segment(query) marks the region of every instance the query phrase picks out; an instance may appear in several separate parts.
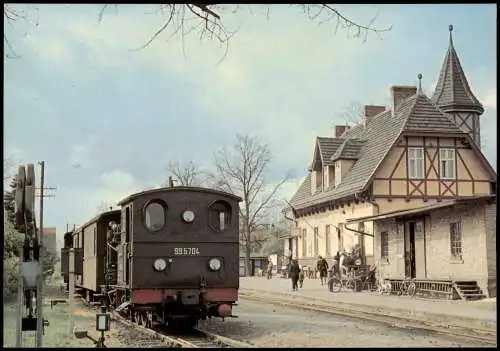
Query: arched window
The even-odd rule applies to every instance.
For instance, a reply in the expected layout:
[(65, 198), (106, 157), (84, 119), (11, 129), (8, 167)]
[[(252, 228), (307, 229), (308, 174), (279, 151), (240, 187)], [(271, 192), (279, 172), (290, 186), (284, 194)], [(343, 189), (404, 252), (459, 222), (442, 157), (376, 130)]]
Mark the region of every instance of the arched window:
[(226, 230), (230, 227), (231, 219), (231, 206), (227, 202), (223, 201), (215, 201), (209, 208), (209, 227), (214, 231), (220, 232)]
[(146, 205), (144, 212), (144, 223), (146, 227), (149, 231), (155, 232), (160, 230), (164, 228), (166, 220), (165, 221), (166, 215), (166, 206), (158, 201), (153, 201)]

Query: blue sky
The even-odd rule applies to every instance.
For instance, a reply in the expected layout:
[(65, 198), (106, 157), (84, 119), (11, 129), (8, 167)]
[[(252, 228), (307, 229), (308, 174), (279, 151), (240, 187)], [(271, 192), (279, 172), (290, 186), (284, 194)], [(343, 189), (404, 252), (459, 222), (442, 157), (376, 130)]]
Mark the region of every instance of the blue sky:
[(235, 15), (228, 10), (220, 12), (229, 29), (240, 28), (230, 42), (227, 58), (217, 65), (225, 51), (216, 41), (200, 41), (197, 32), (182, 38), (178, 35), (166, 41), (169, 31), (144, 50), (132, 51), (144, 43), (165, 20), (161, 13), (152, 11), (159, 5), (124, 5), (106, 12), (100, 25), (96, 22), (101, 8), (97, 5), (38, 5), (38, 11), (24, 5), (14, 5), (27, 11), (32, 23), (18, 22), (13, 26), (5, 25), (5, 30), (14, 49), (21, 57), (17, 59), (4, 59), (4, 127), (5, 153), (21, 162), (47, 161), (46, 183), (57, 186), (56, 198), (46, 199), (45, 226), (56, 226), (61, 235), (67, 222), (79, 224), (93, 216), (101, 201), (116, 202), (129, 193), (163, 183), (167, 177), (166, 166), (170, 160), (192, 160), (209, 169), (214, 151), (233, 142), (236, 132), (256, 135), (270, 146), (274, 159), (267, 179), (274, 183), (290, 171), (293, 179), (282, 189), (281, 196), (290, 197), (304, 176), (312, 155), (315, 136), (331, 136), (335, 125), (344, 123), (338, 114), (351, 103), (389, 105), (390, 85), (416, 84), (417, 73), (423, 73), (423, 89), (431, 96), (448, 44), (448, 24), (454, 24), (454, 44), (473, 91), (486, 108), (481, 122), (483, 149), (492, 165), (496, 168), (496, 5), (342, 5), (342, 13), (365, 24), (378, 13), (376, 26), (394, 26), (382, 39), (371, 35), (366, 43), (348, 37), (342, 28), (335, 34), (335, 22), (318, 23), (307, 18), (300, 9), (282, 5), (272, 5), (268, 20), (265, 7), (253, 4), (250, 11), (244, 6)]

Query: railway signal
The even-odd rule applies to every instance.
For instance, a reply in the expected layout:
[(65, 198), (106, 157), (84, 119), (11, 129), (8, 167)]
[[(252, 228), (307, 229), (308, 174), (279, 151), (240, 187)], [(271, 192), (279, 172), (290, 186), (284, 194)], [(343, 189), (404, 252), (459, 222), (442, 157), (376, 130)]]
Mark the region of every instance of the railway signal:
[[(42, 347), (42, 343), (45, 326), (48, 326), (48, 321), (43, 318), (43, 298), (44, 280), (42, 247), (43, 223), (43, 209), (44, 189), (45, 161), (38, 162), (41, 167), (40, 194), (36, 195), (35, 168), (34, 164), (20, 165), (18, 169), (17, 180), (15, 192), (15, 226), (17, 230), (25, 235), (22, 249), (20, 251), (20, 276), (18, 286), (18, 309), (16, 347), (22, 347), (23, 332), (30, 331), (36, 331), (36, 347)], [(40, 197), (39, 229), (37, 230), (35, 211), (35, 197)]]

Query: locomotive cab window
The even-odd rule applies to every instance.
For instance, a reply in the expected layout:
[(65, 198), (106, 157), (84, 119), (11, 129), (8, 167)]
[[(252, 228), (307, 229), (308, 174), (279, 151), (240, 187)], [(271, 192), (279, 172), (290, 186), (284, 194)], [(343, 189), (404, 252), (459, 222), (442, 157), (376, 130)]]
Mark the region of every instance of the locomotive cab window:
[(224, 201), (215, 201), (209, 208), (209, 227), (214, 231), (220, 232), (226, 230), (230, 227), (231, 215), (231, 206)]
[(149, 231), (155, 232), (160, 230), (164, 228), (166, 221), (166, 205), (159, 201), (154, 201), (147, 204), (144, 209), (144, 223), (146, 227)]

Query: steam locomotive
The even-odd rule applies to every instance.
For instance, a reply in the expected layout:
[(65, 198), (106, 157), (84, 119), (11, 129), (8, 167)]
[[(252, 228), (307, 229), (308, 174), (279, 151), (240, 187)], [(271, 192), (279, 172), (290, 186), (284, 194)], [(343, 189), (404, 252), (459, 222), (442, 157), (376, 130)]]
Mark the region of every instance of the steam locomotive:
[(65, 245), (61, 252), (62, 264), (62, 273), (67, 283), (69, 270), (69, 250), (74, 248), (75, 256), (74, 274), (76, 287), (89, 302), (101, 301), (139, 324), (149, 327), (156, 323), (178, 326), (194, 326), (199, 320), (214, 317), (232, 317), (232, 308), (238, 299), (239, 277), (239, 203), (242, 199), (231, 194), (210, 189), (193, 187), (168, 187), (141, 192), (129, 196), (118, 203), (120, 209), (103, 212), (80, 227), (65, 234)]

